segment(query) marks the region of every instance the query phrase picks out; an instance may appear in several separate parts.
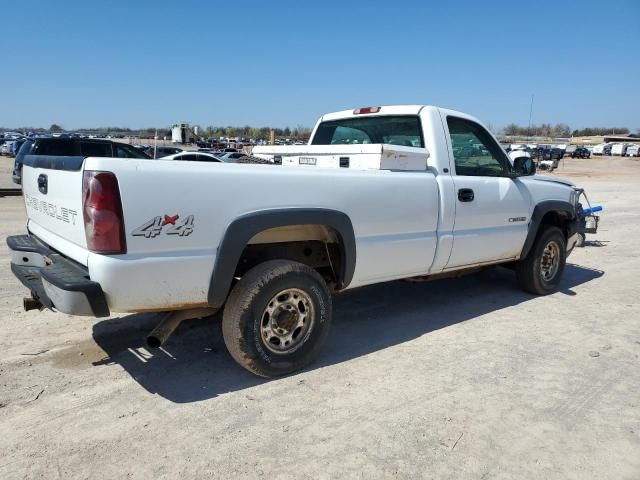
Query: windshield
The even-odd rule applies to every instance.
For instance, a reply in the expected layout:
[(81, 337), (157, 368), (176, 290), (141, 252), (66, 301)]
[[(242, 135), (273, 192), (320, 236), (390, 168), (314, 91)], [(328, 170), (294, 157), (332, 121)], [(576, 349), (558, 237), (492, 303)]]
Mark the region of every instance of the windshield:
[(419, 116), (377, 116), (374, 117), (350, 118), (323, 122), (319, 125), (311, 143), (314, 145), (376, 144), (389, 144), (423, 148), (424, 144)]

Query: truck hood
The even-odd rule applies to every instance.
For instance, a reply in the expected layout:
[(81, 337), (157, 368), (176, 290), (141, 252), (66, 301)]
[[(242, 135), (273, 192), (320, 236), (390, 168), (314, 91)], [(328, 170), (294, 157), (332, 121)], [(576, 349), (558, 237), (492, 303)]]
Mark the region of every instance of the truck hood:
[(552, 177), (545, 175), (535, 175), (531, 178), (534, 180), (563, 184), (569, 186), (574, 187), (575, 185), (574, 183), (568, 180), (557, 177)]

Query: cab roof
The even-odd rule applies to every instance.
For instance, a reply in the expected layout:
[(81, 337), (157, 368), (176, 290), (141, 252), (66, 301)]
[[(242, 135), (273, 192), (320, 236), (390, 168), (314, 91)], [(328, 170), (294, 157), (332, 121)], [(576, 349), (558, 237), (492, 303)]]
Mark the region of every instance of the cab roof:
[[(321, 117), (320, 121), (327, 121), (352, 117), (363, 116), (373, 116), (396, 115), (418, 115), (422, 109), (426, 107), (425, 105), (390, 105), (386, 106), (358, 107), (352, 109), (329, 113), (326, 114)], [(360, 108), (378, 108), (379, 110), (374, 113), (361, 113), (363, 114), (354, 113)]]
[[(325, 114), (320, 118), (319, 122), (348, 118), (375, 116), (402, 115), (419, 115), (425, 110), (437, 110), (446, 115), (451, 115), (479, 122), (477, 118), (462, 112), (429, 105), (387, 105), (385, 106), (377, 106), (357, 107), (353, 109), (334, 112)], [(370, 113), (355, 113), (361, 110), (370, 110), (375, 110)]]

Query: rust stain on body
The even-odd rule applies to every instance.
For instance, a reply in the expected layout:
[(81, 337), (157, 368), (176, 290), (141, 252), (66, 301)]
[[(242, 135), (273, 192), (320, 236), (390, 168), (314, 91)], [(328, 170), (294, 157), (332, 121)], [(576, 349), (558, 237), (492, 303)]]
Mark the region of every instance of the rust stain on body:
[(185, 310), (195, 308), (209, 308), (209, 304), (206, 302), (202, 302), (200, 303), (184, 303), (172, 304), (159, 307), (139, 308), (125, 312), (126, 313), (153, 313), (170, 311), (179, 310)]

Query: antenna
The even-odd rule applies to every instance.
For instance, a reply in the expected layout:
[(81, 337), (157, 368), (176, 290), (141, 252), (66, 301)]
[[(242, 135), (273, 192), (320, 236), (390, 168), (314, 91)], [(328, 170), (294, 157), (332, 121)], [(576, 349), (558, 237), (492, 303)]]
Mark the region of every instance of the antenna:
[(530, 108), (529, 117), (528, 128), (528, 132), (527, 141), (530, 141), (531, 131), (532, 118), (532, 114), (534, 98), (534, 94), (532, 94), (531, 97)]

